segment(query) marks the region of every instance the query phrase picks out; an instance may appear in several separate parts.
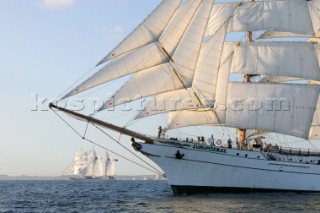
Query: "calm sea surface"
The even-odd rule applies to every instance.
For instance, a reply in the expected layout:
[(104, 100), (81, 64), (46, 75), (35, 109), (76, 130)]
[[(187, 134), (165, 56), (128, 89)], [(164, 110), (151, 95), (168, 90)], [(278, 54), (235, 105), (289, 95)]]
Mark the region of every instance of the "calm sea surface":
[(238, 194), (208, 194), (188, 196), (173, 196), (171, 189), (166, 181), (110, 181), (87, 180), (83, 181), (0, 181), (0, 212), (154, 212), (158, 213), (163, 212), (267, 212), (320, 212), (320, 194), (280, 193), (260, 193)]

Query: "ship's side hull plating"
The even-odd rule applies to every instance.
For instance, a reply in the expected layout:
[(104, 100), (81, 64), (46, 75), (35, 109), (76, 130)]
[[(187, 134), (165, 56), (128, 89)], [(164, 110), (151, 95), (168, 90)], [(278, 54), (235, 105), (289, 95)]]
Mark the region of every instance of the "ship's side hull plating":
[[(163, 169), (175, 194), (188, 193), (186, 194), (209, 192), (235, 192), (268, 191), (301, 191), (316, 192), (320, 191), (320, 165), (267, 160), (265, 156), (261, 152), (239, 150), (184, 143), (174, 143), (160, 140), (155, 142), (155, 144), (142, 144), (140, 151), (148, 157)], [(183, 157), (179, 160), (176, 155), (178, 151)]]

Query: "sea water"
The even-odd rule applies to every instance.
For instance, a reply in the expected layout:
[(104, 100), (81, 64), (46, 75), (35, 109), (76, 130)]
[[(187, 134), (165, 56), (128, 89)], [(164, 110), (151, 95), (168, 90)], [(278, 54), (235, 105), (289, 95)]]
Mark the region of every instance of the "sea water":
[(210, 194), (192, 195), (186, 196), (182, 195), (174, 196), (167, 181), (123, 181), (117, 180), (113, 181), (97, 180), (82, 180), (68, 181), (64, 180), (58, 181), (54, 181), (0, 181), (0, 212), (108, 212), (153, 212), (157, 213), (166, 212), (271, 212), (320, 212), (320, 193), (248, 193), (226, 194)]

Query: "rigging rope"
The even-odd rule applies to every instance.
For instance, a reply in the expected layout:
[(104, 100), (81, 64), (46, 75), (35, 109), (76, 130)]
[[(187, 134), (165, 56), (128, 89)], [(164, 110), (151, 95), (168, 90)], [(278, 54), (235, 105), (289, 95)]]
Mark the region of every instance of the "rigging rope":
[[(85, 137), (84, 137), (74, 128), (64, 119), (59, 115), (56, 111), (52, 110), (64, 123), (68, 126), (79, 136), (84, 140), (97, 146), (116, 155), (117, 156), (122, 158), (145, 169), (156, 174), (161, 174), (159, 175), (164, 176), (164, 174), (158, 170), (151, 166), (155, 171), (134, 161), (128, 158), (113, 151), (108, 149), (105, 147)], [(110, 137), (110, 138), (114, 140), (114, 139)], [(121, 145), (123, 144), (118, 143)], [(146, 161), (141, 160), (144, 162)], [(92, 125), (94, 125), (96, 127), (93, 123)]]
[[(59, 95), (56, 97), (59, 97), (61, 99), (62, 97), (61, 96), (67, 92), (82, 79), (97, 67), (95, 66), (92, 67), (87, 71), (78, 79), (71, 85)], [(61, 101), (60, 99), (58, 102)]]
[[(150, 164), (137, 155), (122, 144), (106, 132), (102, 129), (96, 125), (92, 123), (92, 125), (98, 129), (100, 131), (107, 136), (112, 140), (118, 144), (126, 150), (132, 154), (146, 164), (156, 171), (157, 171), (158, 174), (162, 174), (163, 176), (162, 172), (161, 172)], [(121, 138), (121, 133), (120, 136)]]
[(86, 128), (84, 134), (82, 138), (85, 138), (89, 125), (89, 122), (87, 122)]

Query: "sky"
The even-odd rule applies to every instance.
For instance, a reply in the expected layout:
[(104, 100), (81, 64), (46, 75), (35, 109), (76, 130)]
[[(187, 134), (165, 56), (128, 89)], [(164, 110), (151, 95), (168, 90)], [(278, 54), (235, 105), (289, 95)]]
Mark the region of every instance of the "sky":
[[(58, 0), (30, 0), (26, 1), (16, 0), (0, 0), (0, 70), (1, 74), (0, 87), (1, 108), (0, 113), (1, 120), (0, 125), (0, 174), (13, 175), (59, 176), (72, 160), (76, 151), (82, 148), (86, 150), (92, 149), (92, 145), (83, 141), (51, 111), (45, 111), (48, 100), (35, 111), (35, 98), (49, 100), (57, 97), (100, 60), (127, 35), (159, 4), (160, 0)], [(152, 174), (146, 170), (120, 159), (117, 168), (117, 174), (122, 175)], [(93, 138), (102, 145), (132, 158), (117, 145), (109, 141), (102, 135), (88, 129), (88, 136)], [(86, 125), (78, 121), (73, 124), (83, 132)], [(132, 150), (128, 139), (123, 139), (124, 143)], [(98, 153), (104, 156), (104, 150), (95, 148)], [(116, 116), (112, 121), (119, 120)], [(115, 138), (120, 136), (112, 133)]]

